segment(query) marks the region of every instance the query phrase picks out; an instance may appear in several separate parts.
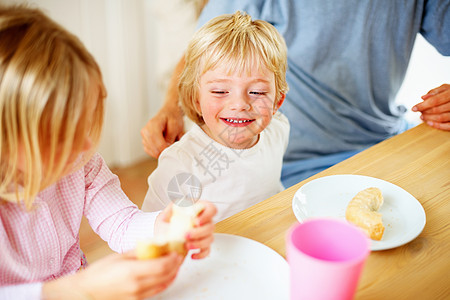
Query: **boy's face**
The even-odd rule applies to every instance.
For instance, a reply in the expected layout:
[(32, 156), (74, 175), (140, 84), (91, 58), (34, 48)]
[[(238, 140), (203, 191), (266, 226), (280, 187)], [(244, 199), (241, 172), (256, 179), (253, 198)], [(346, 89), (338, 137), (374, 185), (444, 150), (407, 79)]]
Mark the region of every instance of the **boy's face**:
[(260, 132), (264, 130), (269, 124), (273, 115), (278, 109), (284, 99), (284, 95), (279, 95), (282, 97), (275, 106), (277, 99), (274, 74), (265, 68), (258, 69), (256, 65), (251, 69), (250, 75), (246, 72), (235, 72), (230, 74), (228, 66), (222, 65), (214, 69), (208, 71), (201, 76), (200, 81), (199, 98), (197, 102), (197, 106), (202, 115), (205, 123), (202, 128), (212, 139), (228, 147), (238, 149), (243, 149), (251, 147), (257, 143)]

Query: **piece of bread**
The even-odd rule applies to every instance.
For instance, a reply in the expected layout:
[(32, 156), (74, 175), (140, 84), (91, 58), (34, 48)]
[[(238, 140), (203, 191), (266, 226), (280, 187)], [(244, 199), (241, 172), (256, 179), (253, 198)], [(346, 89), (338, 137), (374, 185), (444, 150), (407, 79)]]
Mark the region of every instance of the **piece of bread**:
[(181, 240), (177, 241), (173, 240), (168, 243), (169, 251), (172, 252), (176, 252), (180, 255), (182, 256), (186, 256), (188, 252), (188, 249), (186, 249), (185, 242), (185, 240)]
[(152, 240), (141, 240), (137, 242), (136, 253), (137, 258), (141, 260), (151, 259), (163, 256), (169, 253), (170, 249), (169, 245), (166, 241), (158, 240), (150, 239)]
[(185, 237), (188, 231), (194, 227), (194, 218), (204, 209), (203, 205), (197, 203), (191, 206), (183, 207), (175, 205), (172, 206), (172, 215), (169, 223), (168, 230), (165, 236), (158, 239), (142, 240), (137, 243), (136, 251), (138, 259), (147, 259), (156, 258), (167, 254), (170, 252), (176, 252), (183, 256), (187, 255), (188, 250), (185, 245)]
[(346, 210), (346, 219), (360, 228), (373, 240), (381, 240), (385, 228), (382, 222), (382, 215), (377, 212), (383, 203), (383, 198), (381, 190), (375, 187), (370, 187), (357, 193), (349, 203)]

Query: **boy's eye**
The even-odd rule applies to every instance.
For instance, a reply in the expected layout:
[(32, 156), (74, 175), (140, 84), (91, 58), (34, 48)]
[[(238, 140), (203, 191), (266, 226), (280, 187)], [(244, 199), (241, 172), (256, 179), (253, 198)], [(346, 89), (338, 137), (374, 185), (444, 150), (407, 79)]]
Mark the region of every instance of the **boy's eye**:
[(222, 90), (214, 90), (212, 91), (211, 92), (211, 93), (216, 94), (225, 94), (229, 92)]
[(268, 92), (253, 91), (251, 91), (250, 94), (255, 95), (266, 95), (267, 93)]

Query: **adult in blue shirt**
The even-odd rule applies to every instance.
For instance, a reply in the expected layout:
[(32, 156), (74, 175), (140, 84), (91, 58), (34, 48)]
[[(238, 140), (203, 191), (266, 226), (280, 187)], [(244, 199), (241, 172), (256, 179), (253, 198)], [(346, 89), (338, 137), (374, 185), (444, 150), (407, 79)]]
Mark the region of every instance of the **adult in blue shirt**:
[[(366, 148), (407, 129), (409, 125), (402, 117), (407, 109), (394, 103), (395, 97), (404, 79), (417, 33), (419, 33), (443, 55), (450, 56), (450, 0), (396, 0), (392, 1), (330, 0), (210, 0), (203, 10), (199, 20), (199, 26), (218, 15), (239, 10), (247, 12), (254, 19), (263, 19), (273, 24), (285, 38), (288, 48), (288, 64), (287, 79), (290, 89), (281, 110), (289, 119), (291, 126), (289, 145), (284, 158), (282, 181), (288, 187)], [(177, 75), (184, 63), (182, 59), (175, 71), (164, 105), (159, 112), (142, 130), (144, 148), (151, 156), (158, 157), (162, 150), (181, 136), (183, 131), (182, 114), (177, 103)], [(450, 131), (450, 85), (444, 84), (422, 96), (423, 101), (413, 107), (430, 126)]]

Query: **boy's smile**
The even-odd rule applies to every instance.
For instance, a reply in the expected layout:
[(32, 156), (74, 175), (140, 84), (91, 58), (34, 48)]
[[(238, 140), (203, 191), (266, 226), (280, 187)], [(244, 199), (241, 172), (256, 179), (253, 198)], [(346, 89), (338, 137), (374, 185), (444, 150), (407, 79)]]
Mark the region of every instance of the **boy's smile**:
[(200, 77), (199, 99), (196, 103), (205, 123), (201, 127), (212, 139), (230, 148), (243, 149), (252, 147), (258, 142), (259, 133), (269, 125), (273, 115), (278, 109), (284, 99), (284, 95), (280, 95), (281, 99), (277, 105), (273, 104), (277, 101), (274, 74), (263, 67), (258, 68), (255, 63), (251, 70), (240, 72), (230, 72), (228, 66), (220, 66), (206, 72)]
[(241, 127), (243, 127), (249, 125), (250, 123), (256, 121), (253, 119), (240, 119), (226, 118), (222, 118), (222, 120), (230, 126)]

